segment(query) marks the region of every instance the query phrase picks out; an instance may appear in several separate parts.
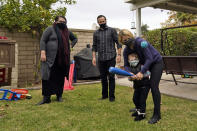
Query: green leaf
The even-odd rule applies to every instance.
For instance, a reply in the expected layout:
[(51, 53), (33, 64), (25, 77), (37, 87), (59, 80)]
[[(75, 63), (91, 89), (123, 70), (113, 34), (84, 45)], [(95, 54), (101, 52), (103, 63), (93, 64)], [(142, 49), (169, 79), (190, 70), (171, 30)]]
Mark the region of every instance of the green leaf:
[[(4, 0), (0, 5), (0, 25), (9, 29), (10, 30), (14, 30), (16, 29), (21, 32), (32, 31), (36, 32), (41, 35), (45, 28), (53, 23), (55, 16), (59, 15), (64, 16), (66, 15), (66, 5), (69, 4), (75, 4), (77, 0), (21, 0), (23, 1), (15, 0), (8, 0), (5, 2)], [(60, 3), (61, 2), (63, 6), (60, 7), (62, 8), (53, 9), (52, 6), (53, 5)]]

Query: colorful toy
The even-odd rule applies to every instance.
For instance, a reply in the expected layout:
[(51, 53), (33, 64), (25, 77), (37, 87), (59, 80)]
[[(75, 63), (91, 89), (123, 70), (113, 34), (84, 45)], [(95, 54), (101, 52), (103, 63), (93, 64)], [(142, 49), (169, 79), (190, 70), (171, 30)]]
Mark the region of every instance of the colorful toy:
[[(20, 99), (31, 99), (32, 97), (29, 93), (28, 95), (28, 90), (26, 89), (11, 89), (11, 91), (18, 93), (16, 94), (21, 94)], [(13, 97), (12, 96), (12, 94), (10, 94), (9, 98)]]
[(2, 97), (1, 99), (0, 97), (0, 100), (7, 100), (11, 101), (12, 100), (27, 99), (31, 99), (32, 97), (29, 93), (28, 95), (28, 90), (26, 89), (12, 89), (10, 90), (6, 89), (0, 89), (0, 92), (3, 92), (4, 93)]
[(193, 78), (193, 76), (189, 74), (184, 74), (180, 76), (183, 78)]
[[(0, 92), (4, 92), (3, 97), (2, 95), (2, 99), (1, 97), (0, 100), (6, 100), (11, 101), (12, 100), (16, 100), (20, 99), (21, 95), (22, 94), (17, 94), (17, 93), (7, 89), (0, 89)], [(7, 97), (8, 93), (9, 94), (13, 95), (11, 97)]]
[(110, 73), (121, 75), (128, 76), (134, 76), (132, 74), (124, 70), (114, 67), (110, 67), (109, 70)]

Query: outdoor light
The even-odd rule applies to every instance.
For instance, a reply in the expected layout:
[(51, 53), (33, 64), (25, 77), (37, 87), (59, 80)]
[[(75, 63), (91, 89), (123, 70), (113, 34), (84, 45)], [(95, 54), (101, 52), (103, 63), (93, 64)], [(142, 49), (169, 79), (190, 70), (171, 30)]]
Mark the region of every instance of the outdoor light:
[(131, 22), (131, 29), (136, 29), (135, 24), (135, 22)]

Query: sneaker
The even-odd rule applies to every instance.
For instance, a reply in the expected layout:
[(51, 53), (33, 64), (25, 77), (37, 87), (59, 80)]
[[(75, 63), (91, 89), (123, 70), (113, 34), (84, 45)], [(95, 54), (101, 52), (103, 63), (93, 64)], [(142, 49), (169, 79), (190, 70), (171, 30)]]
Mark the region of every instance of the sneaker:
[(133, 117), (134, 117), (138, 116), (138, 112), (136, 111), (130, 115)]
[(144, 119), (145, 119), (145, 115), (139, 115), (135, 117), (134, 121), (140, 121)]

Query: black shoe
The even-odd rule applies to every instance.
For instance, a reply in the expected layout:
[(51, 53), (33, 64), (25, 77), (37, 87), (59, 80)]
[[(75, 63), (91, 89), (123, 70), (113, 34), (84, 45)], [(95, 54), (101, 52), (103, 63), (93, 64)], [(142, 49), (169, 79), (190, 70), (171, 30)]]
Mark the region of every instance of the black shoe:
[(136, 108), (133, 108), (128, 111), (130, 112), (135, 112), (136, 110)]
[(158, 122), (161, 118), (160, 116), (154, 116), (147, 122), (150, 124), (154, 124)]
[(138, 115), (137, 111), (136, 110), (135, 112), (130, 115), (133, 117), (139, 116)]
[(145, 115), (139, 115), (135, 117), (134, 121), (140, 121), (144, 119), (145, 119)]
[(114, 102), (115, 100), (115, 98), (109, 98), (110, 103), (111, 102)]
[(35, 105), (38, 105), (47, 104), (51, 102), (50, 97), (51, 96), (44, 96), (43, 100), (40, 102)]
[(51, 101), (49, 102), (50, 101), (46, 102), (42, 100), (43, 101), (41, 101), (35, 105), (49, 104)]
[(57, 101), (59, 102), (63, 102), (63, 101), (62, 97), (57, 97)]

